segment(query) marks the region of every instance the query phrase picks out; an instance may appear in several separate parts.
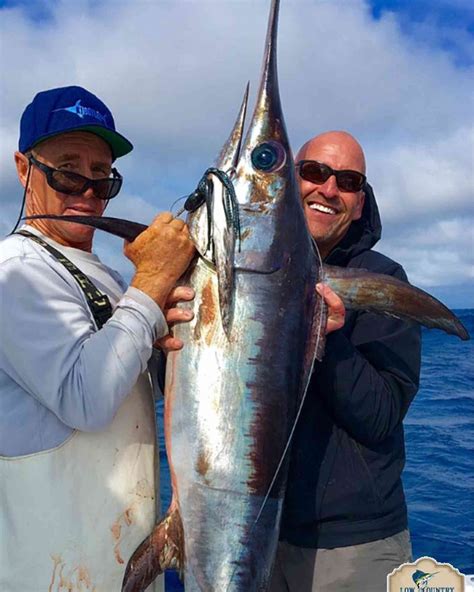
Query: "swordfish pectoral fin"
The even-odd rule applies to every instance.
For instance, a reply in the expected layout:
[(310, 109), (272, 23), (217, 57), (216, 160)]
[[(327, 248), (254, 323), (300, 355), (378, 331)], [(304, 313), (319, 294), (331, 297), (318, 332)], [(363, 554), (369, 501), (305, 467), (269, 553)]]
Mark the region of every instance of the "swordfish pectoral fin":
[(184, 569), (184, 547), (183, 528), (180, 514), (176, 504), (172, 502), (163, 520), (156, 525), (151, 533), (139, 546), (133, 554), (127, 565), (122, 584), (122, 592), (142, 592), (162, 573), (167, 569), (173, 569), (178, 571), (182, 577)]
[(23, 217), (25, 220), (40, 219), (50, 219), (77, 223), (90, 226), (107, 232), (129, 241), (132, 241), (148, 227), (139, 223), (118, 218), (111, 217), (91, 216), (84, 216), (66, 215), (62, 216), (45, 214), (43, 215), (35, 215)]
[(450, 334), (456, 335), (463, 340), (470, 340), (469, 333), (459, 319), (442, 303), (424, 291), (395, 278), (387, 275), (372, 273), (362, 269), (342, 268), (324, 265), (322, 281), (335, 291), (343, 301), (347, 308), (359, 309), (392, 316), (417, 322), (427, 327), (440, 329)]

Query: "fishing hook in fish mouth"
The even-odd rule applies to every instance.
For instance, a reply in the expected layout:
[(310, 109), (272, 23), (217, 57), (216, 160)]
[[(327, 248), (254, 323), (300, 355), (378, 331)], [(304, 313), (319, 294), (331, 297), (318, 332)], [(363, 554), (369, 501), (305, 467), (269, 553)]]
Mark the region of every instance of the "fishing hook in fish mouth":
[(239, 210), (236, 194), (231, 177), (236, 172), (233, 166), (227, 172), (214, 167), (211, 167), (206, 170), (198, 184), (196, 190), (187, 197), (183, 207), (177, 212), (176, 216), (180, 216), (185, 211), (191, 213), (195, 211), (205, 203), (207, 208), (209, 247), (211, 242), (212, 234), (212, 229), (211, 206), (213, 184), (209, 176), (213, 175), (218, 178), (224, 187), (224, 208), (227, 224), (232, 227), (238, 238), (239, 252), (241, 248), (241, 230)]

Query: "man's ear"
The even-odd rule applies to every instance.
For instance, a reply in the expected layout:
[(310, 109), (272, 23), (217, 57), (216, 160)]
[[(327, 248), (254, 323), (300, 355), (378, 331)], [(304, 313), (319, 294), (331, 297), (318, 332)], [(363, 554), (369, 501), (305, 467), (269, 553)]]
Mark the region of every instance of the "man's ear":
[(353, 220), (357, 220), (361, 218), (364, 205), (365, 201), (365, 194), (363, 190), (362, 189), (359, 193), (358, 203), (355, 209), (354, 214)]
[(22, 153), (17, 150), (14, 154), (14, 158), (17, 171), (18, 178), (23, 187), (25, 187), (28, 174), (29, 164), (28, 158)]

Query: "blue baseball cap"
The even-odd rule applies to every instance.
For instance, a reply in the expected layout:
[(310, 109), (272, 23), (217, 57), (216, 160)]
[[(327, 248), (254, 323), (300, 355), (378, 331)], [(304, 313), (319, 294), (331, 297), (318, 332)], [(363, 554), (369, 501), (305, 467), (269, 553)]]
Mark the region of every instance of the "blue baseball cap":
[(112, 114), (105, 104), (96, 96), (82, 87), (76, 86), (69, 86), (39, 92), (23, 113), (20, 124), (19, 151), (24, 153), (46, 139), (71, 131), (85, 131), (99, 136), (110, 146), (114, 160), (130, 152), (133, 148), (132, 143), (116, 131), (115, 124)]

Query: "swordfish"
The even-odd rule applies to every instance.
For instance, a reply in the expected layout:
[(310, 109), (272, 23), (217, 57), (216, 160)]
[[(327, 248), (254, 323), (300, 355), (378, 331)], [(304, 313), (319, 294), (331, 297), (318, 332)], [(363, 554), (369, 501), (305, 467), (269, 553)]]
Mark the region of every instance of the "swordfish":
[[(242, 139), (248, 91), (233, 129), (213, 168), (209, 169), (189, 203), (188, 225), (199, 254), (180, 282), (195, 289), (195, 302), (180, 305), (194, 310), (194, 320), (174, 328), (174, 333), (186, 343), (183, 350), (168, 355), (165, 388), (165, 436), (174, 497), (164, 518), (134, 553), (126, 568), (122, 591), (143, 592), (163, 569), (178, 569), (184, 578), (186, 592), (264, 592), (268, 586), (275, 554), (287, 475), (288, 449), (315, 360), (323, 359), (327, 308), (314, 287), (321, 280), (331, 286), (348, 306), (406, 318), (469, 339), (466, 329), (446, 307), (423, 291), (395, 279), (359, 270), (346, 270), (323, 265), (306, 225), (295, 176), (295, 170), (279, 97), (276, 58), (278, 0), (272, 0), (261, 79), (254, 112), (244, 143)], [(63, 216), (62, 220), (86, 223), (132, 241), (146, 227), (137, 223), (110, 218)]]

